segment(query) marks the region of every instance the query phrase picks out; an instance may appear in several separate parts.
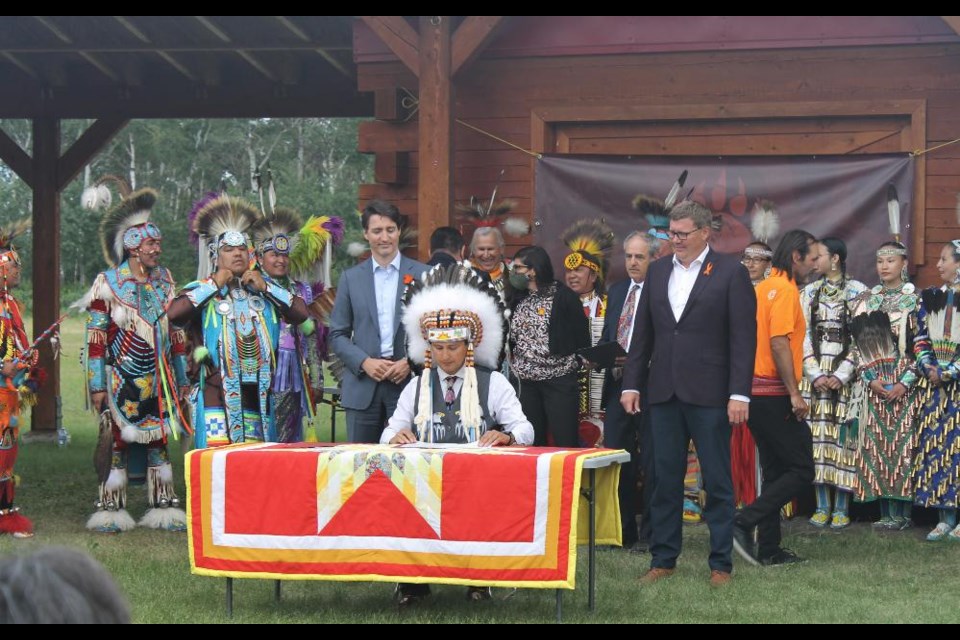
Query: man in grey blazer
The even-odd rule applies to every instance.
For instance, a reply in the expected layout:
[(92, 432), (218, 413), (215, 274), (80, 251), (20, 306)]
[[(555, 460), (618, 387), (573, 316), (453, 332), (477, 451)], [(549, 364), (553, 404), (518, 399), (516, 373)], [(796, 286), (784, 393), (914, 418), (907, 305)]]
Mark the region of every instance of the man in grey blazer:
[(340, 400), (346, 411), (348, 441), (363, 443), (378, 443), (386, 421), (393, 413), (404, 385), (411, 375), (406, 355), (404, 333), (400, 328), (401, 312), (400, 307), (406, 279), (419, 278), (427, 266), (404, 256), (399, 252), (400, 216), (396, 206), (374, 199), (364, 209), (361, 217), (365, 238), (370, 245), (371, 258), (345, 271), (340, 279), (330, 325), (330, 343), (334, 352), (345, 365)]

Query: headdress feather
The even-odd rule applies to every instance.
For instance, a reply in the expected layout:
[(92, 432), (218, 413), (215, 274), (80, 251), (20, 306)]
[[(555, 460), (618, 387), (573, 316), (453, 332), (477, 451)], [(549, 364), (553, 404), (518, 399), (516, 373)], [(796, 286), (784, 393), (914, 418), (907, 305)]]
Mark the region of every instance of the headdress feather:
[(766, 200), (758, 200), (755, 205), (751, 222), (751, 230), (753, 237), (757, 240), (766, 244), (770, 244), (771, 240), (777, 236), (780, 226), (779, 215), (773, 202)]

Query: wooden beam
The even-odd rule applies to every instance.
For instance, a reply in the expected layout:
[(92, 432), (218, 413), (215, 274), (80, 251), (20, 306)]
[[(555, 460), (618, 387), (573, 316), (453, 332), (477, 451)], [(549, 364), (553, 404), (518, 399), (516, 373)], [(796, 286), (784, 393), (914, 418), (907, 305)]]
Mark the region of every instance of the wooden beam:
[(78, 55), (88, 62), (106, 76), (115, 82), (120, 82), (120, 77), (114, 70), (97, 58), (94, 54), (84, 51), (77, 51)]
[(396, 185), (401, 185), (409, 183), (409, 152), (398, 151), (375, 153), (374, 178), (377, 183)]
[(128, 123), (127, 119), (115, 117), (106, 117), (96, 121), (74, 142), (58, 161), (57, 176), (57, 190), (62, 191), (109, 141)]
[(289, 31), (305, 42), (310, 42), (310, 36), (302, 29), (285, 16), (274, 16), (275, 19)]
[[(151, 53), (161, 50), (177, 53), (222, 53), (235, 51), (242, 46), (234, 42), (181, 43), (125, 43), (97, 41), (80, 44), (62, 44), (34, 43), (0, 46), (0, 53), (25, 54), (71, 54), (80, 50), (95, 54), (136, 53)], [(330, 51), (353, 51), (349, 43), (333, 38), (294, 43), (273, 38), (243, 40), (242, 48), (248, 51), (261, 52), (310, 51), (320, 48)]]
[[(60, 255), (58, 242), (51, 242), (51, 238), (60, 238), (60, 199), (57, 187), (57, 169), (60, 145), (60, 121), (54, 118), (46, 117), (33, 120), (33, 162), (34, 166), (33, 201), (33, 302), (33, 336), (37, 337), (58, 318), (60, 306)], [(39, 365), (47, 374), (47, 379), (32, 414), (31, 434), (52, 435), (60, 425), (60, 381), (59, 360), (54, 360), (49, 340), (38, 345)]]
[(1, 55), (19, 69), (36, 80), (41, 80), (40, 75), (32, 68), (13, 54), (8, 52), (2, 52)]
[(316, 49), (316, 53), (323, 57), (326, 62), (343, 75), (350, 79), (356, 79), (356, 73), (344, 65), (331, 54), (324, 49), (320, 49)]
[(199, 85), (177, 77), (128, 88), (124, 100), (104, 100), (100, 93), (83, 86), (59, 87), (44, 91), (42, 87), (30, 90), (0, 92), (0, 118), (30, 118), (41, 112), (64, 119), (97, 119), (107, 116), (129, 118), (216, 118), (281, 117), (369, 117), (373, 115), (373, 96), (369, 93), (359, 93), (353, 83), (332, 71), (328, 76), (323, 76), (308, 83), (284, 86), (285, 96), (279, 100), (272, 90), (274, 86), (258, 76), (245, 83), (230, 82), (226, 79), (219, 85), (209, 82), (199, 91)]
[(437, 227), (449, 225), (453, 202), (453, 164), (454, 156), (453, 133), (453, 89), (450, 76), (451, 62), (451, 16), (420, 16), (419, 64), (419, 157), (418, 203), (419, 257), (425, 261), (429, 258), (429, 237)]
[(403, 120), (404, 116), (401, 101), (402, 94), (397, 87), (379, 89), (374, 91), (374, 115), (375, 119), (387, 122), (397, 122)]
[(148, 36), (141, 31), (131, 20), (123, 16), (113, 16), (116, 21), (141, 42), (149, 44), (151, 42)]
[(157, 51), (157, 55), (167, 62), (171, 66), (185, 77), (194, 82), (198, 82), (198, 78), (191, 70), (177, 60), (169, 53), (165, 51)]
[(237, 50), (236, 53), (256, 70), (273, 82), (279, 82), (276, 74), (260, 61), (250, 52), (243, 50)]
[(400, 60), (403, 64), (415, 74), (420, 72), (420, 60), (418, 52), (420, 37), (402, 16), (359, 16), (364, 22), (388, 47)]
[(233, 42), (229, 35), (207, 18), (203, 16), (194, 16), (195, 19), (206, 29), (222, 41), (226, 43)]
[(72, 44), (73, 40), (51, 20), (49, 18), (41, 16), (32, 16), (65, 44)]
[(29, 186), (32, 186), (33, 180), (33, 164), (32, 160), (26, 152), (11, 138), (4, 131), (0, 130), (0, 159), (22, 180)]
[(456, 76), (459, 71), (471, 63), (495, 37), (498, 30), (504, 23), (504, 16), (468, 16), (458, 28), (453, 37), (451, 67), (451, 76)]

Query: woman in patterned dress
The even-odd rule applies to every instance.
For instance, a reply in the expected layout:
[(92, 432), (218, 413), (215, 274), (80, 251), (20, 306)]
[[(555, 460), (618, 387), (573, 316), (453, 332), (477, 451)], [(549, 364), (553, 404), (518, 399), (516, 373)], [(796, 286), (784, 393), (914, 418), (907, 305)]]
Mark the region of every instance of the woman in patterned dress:
[(854, 306), (852, 329), (863, 389), (858, 416), (858, 449), (855, 459), (857, 474), (854, 487), (856, 499), (862, 503), (880, 499), (881, 517), (874, 525), (879, 528), (902, 530), (911, 526), (910, 513), (913, 496), (911, 473), (915, 423), (922, 402), (912, 350), (916, 327), (918, 298), (906, 272), (907, 250), (903, 244), (891, 241), (883, 244), (877, 252), (877, 269), (881, 283), (859, 297)]
[[(846, 416), (852, 387), (857, 379), (856, 363), (853, 359), (851, 324), (851, 306), (866, 289), (863, 283), (846, 277), (847, 248), (839, 238), (824, 238), (821, 242), (817, 267), (822, 277), (801, 290), (801, 303), (807, 323), (807, 333), (804, 343), (804, 378), (801, 383), (801, 391), (810, 409), (809, 423), (812, 432), (817, 506), (810, 523), (818, 527), (844, 528), (850, 525), (849, 507), (856, 471), (854, 464), (857, 448), (857, 441), (848, 431)], [(831, 504), (831, 492), (836, 497)]]
[(921, 294), (917, 320), (918, 328), (914, 349), (919, 371), (926, 378), (914, 460), (913, 484), (915, 488), (915, 504), (939, 510), (939, 523), (927, 536), (927, 541), (960, 540), (960, 529), (957, 525), (957, 495), (960, 454), (957, 450), (960, 427), (957, 422), (960, 411), (960, 298), (957, 291), (960, 286), (960, 239), (943, 246), (937, 268), (945, 285), (925, 289)]

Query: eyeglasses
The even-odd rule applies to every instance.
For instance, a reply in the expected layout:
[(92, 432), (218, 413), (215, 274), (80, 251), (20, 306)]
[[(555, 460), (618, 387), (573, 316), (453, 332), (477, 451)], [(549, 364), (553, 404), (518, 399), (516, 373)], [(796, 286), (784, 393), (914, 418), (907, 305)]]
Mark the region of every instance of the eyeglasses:
[(527, 270), (530, 268), (526, 265), (521, 263), (513, 262), (510, 266), (511, 271), (516, 271), (520, 269)]
[(702, 227), (698, 227), (691, 231), (685, 232), (669, 230), (665, 232), (670, 240), (674, 240), (685, 241), (692, 234), (702, 229)]
[(762, 263), (771, 261), (771, 258), (757, 257), (743, 257), (741, 263), (745, 265), (752, 263)]

